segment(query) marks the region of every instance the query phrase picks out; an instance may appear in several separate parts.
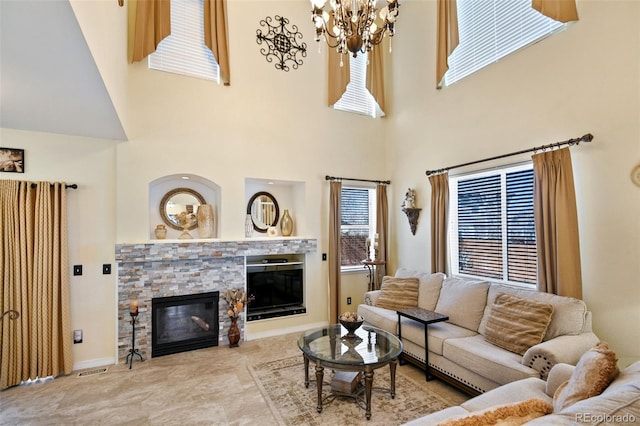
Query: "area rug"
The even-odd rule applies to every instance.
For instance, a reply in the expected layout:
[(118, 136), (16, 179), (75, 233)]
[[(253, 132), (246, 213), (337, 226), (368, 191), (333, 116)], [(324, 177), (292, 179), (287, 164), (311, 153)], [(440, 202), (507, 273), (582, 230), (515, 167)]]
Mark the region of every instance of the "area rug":
[[(398, 425), (436, 411), (446, 408), (451, 405), (444, 398), (433, 392), (426, 390), (397, 369), (396, 380), (396, 395), (393, 400), (388, 392), (374, 389), (372, 396), (372, 417), (368, 422), (365, 417), (365, 411), (351, 398), (339, 397), (325, 404), (321, 413), (317, 413), (317, 388), (314, 380), (306, 389), (304, 385), (304, 367), (302, 355), (264, 363), (248, 367), (256, 383), (279, 424), (288, 425)], [(388, 366), (375, 370), (374, 388), (390, 388), (390, 376)], [(325, 381), (331, 381), (331, 369), (325, 369)], [(325, 397), (330, 394), (330, 385), (325, 385), (323, 391)], [(315, 370), (312, 364), (309, 369), (310, 379), (314, 379)]]

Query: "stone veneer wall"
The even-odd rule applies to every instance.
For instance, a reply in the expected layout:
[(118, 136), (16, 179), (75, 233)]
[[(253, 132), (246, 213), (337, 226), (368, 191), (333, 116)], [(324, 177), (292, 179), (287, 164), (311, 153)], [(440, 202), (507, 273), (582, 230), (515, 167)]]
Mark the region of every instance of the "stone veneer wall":
[[(275, 239), (268, 239), (232, 241), (219, 241), (195, 240), (187, 242), (164, 242), (137, 244), (117, 244), (115, 252), (118, 275), (118, 359), (124, 359), (131, 347), (132, 327), (129, 312), (130, 301), (136, 299), (139, 303), (139, 314), (136, 326), (136, 346), (145, 358), (151, 357), (151, 299), (155, 297), (165, 297), (195, 294), (210, 291), (223, 291), (230, 288), (246, 288), (245, 265), (247, 256), (299, 254), (316, 252), (317, 243), (315, 239)], [(221, 297), (219, 308), (219, 344), (223, 344), (227, 341), (225, 332), (230, 322), (226, 314), (226, 303)], [(241, 316), (238, 324), (244, 336), (244, 320)]]

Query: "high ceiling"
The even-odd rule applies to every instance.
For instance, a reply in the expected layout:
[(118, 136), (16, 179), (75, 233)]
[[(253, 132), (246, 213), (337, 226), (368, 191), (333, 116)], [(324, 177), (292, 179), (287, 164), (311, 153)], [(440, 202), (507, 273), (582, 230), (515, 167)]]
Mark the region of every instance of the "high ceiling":
[[(0, 127), (106, 139), (123, 140), (127, 137), (68, 0), (0, 0)], [(9, 141), (2, 141), (3, 145), (10, 145)]]

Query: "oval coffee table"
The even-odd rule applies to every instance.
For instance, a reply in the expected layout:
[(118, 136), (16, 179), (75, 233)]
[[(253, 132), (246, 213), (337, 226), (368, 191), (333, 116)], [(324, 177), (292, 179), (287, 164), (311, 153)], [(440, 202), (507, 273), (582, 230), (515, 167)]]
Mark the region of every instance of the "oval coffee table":
[(390, 366), (391, 383), (390, 396), (395, 398), (395, 376), (397, 360), (402, 351), (402, 343), (395, 335), (378, 328), (363, 326), (358, 329), (353, 337), (348, 337), (346, 329), (339, 324), (335, 324), (327, 327), (313, 329), (305, 332), (298, 338), (298, 347), (303, 351), (305, 370), (305, 386), (309, 387), (309, 361), (314, 362), (317, 388), (317, 411), (322, 412), (322, 390), (324, 374), (324, 368), (330, 368), (335, 370), (364, 373), (365, 388), (366, 418), (371, 419), (371, 393), (373, 386), (374, 370), (386, 365)]

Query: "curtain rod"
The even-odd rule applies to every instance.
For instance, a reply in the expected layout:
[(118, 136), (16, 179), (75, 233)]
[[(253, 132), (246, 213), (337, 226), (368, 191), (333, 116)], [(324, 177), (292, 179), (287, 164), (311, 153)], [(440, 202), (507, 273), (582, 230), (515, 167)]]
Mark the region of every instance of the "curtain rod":
[[(77, 189), (78, 187), (78, 185), (76, 184), (67, 184), (66, 183), (65, 188)], [(31, 186), (32, 188), (36, 188), (37, 186), (37, 184), (36, 183), (32, 183)], [(50, 185), (53, 186), (53, 184)]]
[(335, 177), (326, 175), (325, 178), (327, 180), (347, 180), (352, 181), (369, 182), (373, 183), (389, 185), (391, 182), (390, 180), (380, 181), (382, 180), (377, 180), (359, 179), (355, 178)]
[(593, 135), (589, 133), (579, 138), (570, 139), (565, 141), (550, 144), (532, 148), (484, 159), (465, 163), (434, 170), (427, 170), (425, 175), (429, 176), (433, 174), (442, 173), (451, 169), (457, 168), (503, 158), (530, 152), (538, 152), (536, 151), (551, 149), (566, 145), (579, 145), (580, 142), (591, 142), (593, 139)]

